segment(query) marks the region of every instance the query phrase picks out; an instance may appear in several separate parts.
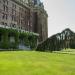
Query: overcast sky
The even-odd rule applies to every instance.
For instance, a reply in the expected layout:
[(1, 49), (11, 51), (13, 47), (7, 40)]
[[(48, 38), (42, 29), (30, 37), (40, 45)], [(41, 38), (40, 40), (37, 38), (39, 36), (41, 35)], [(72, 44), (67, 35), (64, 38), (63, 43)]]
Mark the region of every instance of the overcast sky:
[(47, 9), (48, 17), (48, 36), (50, 36), (57, 33), (62, 31), (63, 29), (68, 28), (73, 29), (71, 30), (75, 31), (75, 0), (42, 0), (44, 3), (46, 11)]

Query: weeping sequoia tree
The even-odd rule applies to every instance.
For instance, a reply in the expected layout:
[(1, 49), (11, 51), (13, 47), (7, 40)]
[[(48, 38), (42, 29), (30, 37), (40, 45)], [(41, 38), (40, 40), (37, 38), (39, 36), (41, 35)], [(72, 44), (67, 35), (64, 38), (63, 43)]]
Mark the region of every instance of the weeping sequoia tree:
[(64, 30), (60, 33), (58, 33), (52, 36), (43, 42), (44, 43), (39, 44), (36, 50), (39, 51), (58, 51), (63, 49), (70, 48), (74, 49), (75, 47), (75, 33), (68, 28)]

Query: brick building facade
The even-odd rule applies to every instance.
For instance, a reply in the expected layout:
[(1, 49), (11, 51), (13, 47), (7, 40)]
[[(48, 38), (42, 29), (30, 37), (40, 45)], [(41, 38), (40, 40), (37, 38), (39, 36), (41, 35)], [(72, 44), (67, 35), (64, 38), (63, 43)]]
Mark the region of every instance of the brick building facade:
[(47, 39), (48, 35), (47, 20), (48, 16), (45, 10), (43, 4), (39, 1), (41, 0), (0, 0), (0, 25), (4, 27), (11, 27), (24, 30), (30, 32), (38, 33), (39, 35), (39, 42), (41, 42)]

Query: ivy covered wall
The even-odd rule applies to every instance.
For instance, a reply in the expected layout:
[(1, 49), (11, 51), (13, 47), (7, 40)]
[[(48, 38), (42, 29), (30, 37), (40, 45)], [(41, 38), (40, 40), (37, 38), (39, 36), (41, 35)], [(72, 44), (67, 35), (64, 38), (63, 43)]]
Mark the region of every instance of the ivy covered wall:
[[(35, 49), (37, 45), (37, 38), (39, 37), (31, 33), (27, 32), (19, 32), (18, 30), (14, 29), (12, 29), (0, 28), (0, 49), (16, 49), (20, 48), (18, 47), (20, 43), (23, 43), (25, 46), (29, 46), (31, 49)], [(12, 37), (14, 41), (11, 42), (10, 40)]]

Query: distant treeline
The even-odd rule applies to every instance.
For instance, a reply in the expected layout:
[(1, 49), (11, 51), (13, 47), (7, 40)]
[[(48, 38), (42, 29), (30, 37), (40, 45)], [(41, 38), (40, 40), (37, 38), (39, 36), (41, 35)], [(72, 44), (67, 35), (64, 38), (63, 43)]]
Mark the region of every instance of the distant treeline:
[(64, 30), (60, 33), (58, 33), (52, 36), (43, 42), (44, 43), (39, 44), (36, 50), (39, 51), (58, 51), (64, 49), (70, 48), (75, 49), (75, 33), (68, 28)]

